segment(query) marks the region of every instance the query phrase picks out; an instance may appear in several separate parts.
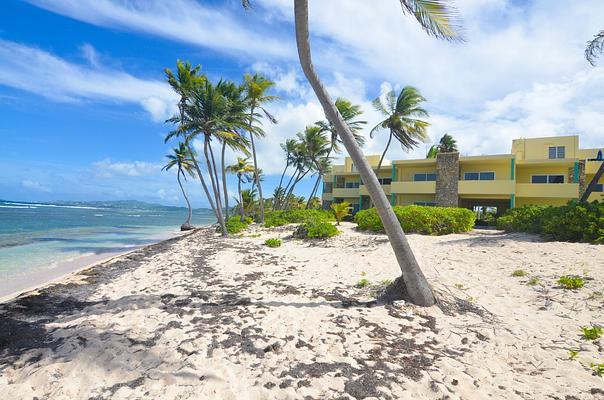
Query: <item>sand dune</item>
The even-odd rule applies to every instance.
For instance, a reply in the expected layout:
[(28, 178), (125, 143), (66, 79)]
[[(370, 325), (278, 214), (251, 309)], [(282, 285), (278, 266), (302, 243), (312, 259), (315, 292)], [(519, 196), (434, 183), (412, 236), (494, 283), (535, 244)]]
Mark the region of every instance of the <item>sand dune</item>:
[[(356, 233), (350, 224), (342, 225), (343, 234), (325, 241), (306, 242), (289, 238), (292, 228), (266, 230), (258, 228), (242, 237), (223, 240), (207, 229), (142, 249), (73, 275), (59, 283), (21, 296), (0, 306), (0, 398), (12, 399), (321, 399), (604, 399), (604, 378), (591, 374), (590, 363), (604, 363), (601, 341), (587, 342), (580, 337), (580, 326), (604, 323), (604, 302), (593, 292), (604, 291), (604, 246), (539, 241), (535, 236), (485, 231), (439, 237), (410, 235), (411, 244), (439, 296), (440, 305), (425, 309), (401, 303), (376, 307), (371, 300), (376, 287), (355, 287), (361, 277), (377, 284), (400, 274), (385, 236)], [(556, 280), (565, 273), (589, 277), (585, 287), (574, 292), (557, 288)], [(262, 244), (268, 237), (282, 237), (284, 246), (272, 249)], [(528, 277), (511, 277), (515, 269), (528, 271)], [(569, 360), (569, 348), (579, 350), (576, 360)], [(527, 285), (531, 277), (539, 278), (538, 285)]]

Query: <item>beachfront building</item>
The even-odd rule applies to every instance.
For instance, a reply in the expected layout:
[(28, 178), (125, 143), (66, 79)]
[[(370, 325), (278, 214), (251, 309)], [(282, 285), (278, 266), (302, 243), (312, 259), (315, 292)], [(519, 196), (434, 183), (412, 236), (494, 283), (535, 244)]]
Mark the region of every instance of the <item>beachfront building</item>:
[[(602, 163), (602, 149), (579, 149), (579, 136), (558, 136), (554, 137), (522, 139), (513, 140), (511, 152), (507, 154), (472, 156), (461, 156), (457, 153), (440, 153), (433, 159), (422, 159), (400, 160), (384, 163), (377, 176), (392, 205), (418, 205), (474, 208), (479, 207), (495, 207), (498, 215), (511, 208), (527, 205), (561, 205), (580, 197)], [(325, 176), (322, 200), (325, 209), (333, 202), (347, 201), (353, 206), (354, 212), (370, 207), (369, 195), (351, 159), (347, 156), (344, 165), (334, 165), (330, 174)], [(604, 176), (599, 182), (588, 201), (604, 201)], [(372, 155), (367, 157), (371, 165), (377, 168), (380, 156)]]

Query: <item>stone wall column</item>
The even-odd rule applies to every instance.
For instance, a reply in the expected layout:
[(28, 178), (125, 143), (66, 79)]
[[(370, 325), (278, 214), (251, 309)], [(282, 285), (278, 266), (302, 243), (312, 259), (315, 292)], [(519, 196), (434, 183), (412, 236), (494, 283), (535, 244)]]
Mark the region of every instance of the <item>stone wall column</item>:
[(452, 153), (438, 153), (436, 159), (436, 172), (437, 176), (436, 181), (436, 194), (435, 198), (437, 206), (446, 207), (458, 207), (459, 198), (458, 193), (459, 169), (459, 152), (454, 152)]
[(585, 160), (582, 160), (578, 161), (578, 179), (579, 187), (579, 198), (581, 198), (585, 191), (588, 183), (586, 180), (585, 164), (586, 164)]

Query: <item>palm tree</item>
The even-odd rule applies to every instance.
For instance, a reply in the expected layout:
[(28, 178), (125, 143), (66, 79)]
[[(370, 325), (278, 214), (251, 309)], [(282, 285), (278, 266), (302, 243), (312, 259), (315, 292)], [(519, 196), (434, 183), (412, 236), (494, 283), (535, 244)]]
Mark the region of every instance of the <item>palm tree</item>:
[(428, 159), (431, 159), (436, 158), (437, 155), (439, 151), (439, 149), (438, 145), (432, 145), (429, 149), (426, 155), (427, 160)]
[[(176, 116), (166, 121), (178, 124), (178, 128), (169, 133), (165, 138), (165, 143), (174, 137), (181, 136), (184, 138), (184, 143), (188, 150), (196, 170), (199, 179), (209, 204), (220, 224), (220, 220), (218, 210), (211, 196), (207, 185), (196, 158), (195, 153), (191, 146), (191, 137), (187, 125), (186, 109), (191, 97), (193, 91), (206, 79), (205, 75), (198, 75), (201, 67), (199, 65), (194, 67), (188, 62), (183, 62), (177, 59), (177, 71), (176, 75), (168, 68), (164, 69), (166, 79), (175, 92), (180, 96), (180, 100), (178, 104), (179, 114)], [(226, 232), (226, 227), (222, 230)]]
[(162, 169), (167, 171), (176, 166), (177, 168), (177, 180), (188, 207), (188, 215), (186, 221), (181, 226), (181, 231), (184, 231), (193, 229), (190, 223), (192, 215), (192, 208), (189, 199), (181, 181), (181, 175), (186, 180), (186, 174), (192, 177), (195, 177), (195, 167), (190, 156), (189, 150), (184, 143), (180, 142), (178, 148), (172, 148), (172, 154), (166, 155), (168, 161)]
[(458, 151), (457, 147), (457, 143), (455, 139), (450, 135), (446, 132), (441, 138), (438, 146), (440, 154), (441, 153), (457, 152)]
[(251, 179), (250, 174), (254, 174), (254, 167), (249, 163), (248, 158), (237, 157), (237, 163), (226, 167), (226, 171), (231, 173), (236, 174), (238, 182), (238, 196), (239, 200), (240, 220), (243, 222), (245, 219), (245, 215), (244, 204), (241, 185), (243, 180), (245, 179), (249, 182)]
[[(359, 171), (360, 175), (379, 214), (402, 272), (402, 277), (396, 281), (401, 285), (400, 296), (404, 291), (410, 301), (421, 306), (432, 306), (435, 302), (434, 295), (418, 264), (404, 233), (380, 184), (370, 165), (357, 144), (351, 131), (342, 119), (329, 94), (320, 80), (313, 66), (310, 46), (308, 20), (308, 0), (294, 0), (295, 27), (298, 52), (301, 66), (307, 78), (322, 106), (327, 117), (334, 125), (336, 131), (348, 153)], [(413, 15), (428, 34), (449, 40), (461, 40), (457, 28), (452, 21), (452, 15), (444, 0), (400, 0), (404, 12)], [(251, 0), (242, 0), (244, 7), (249, 7)]]
[(405, 86), (398, 95), (393, 90), (385, 94), (385, 105), (380, 97), (374, 99), (372, 103), (375, 109), (386, 118), (373, 128), (369, 134), (372, 139), (376, 133), (382, 130), (389, 130), (389, 138), (383, 153), (379, 161), (377, 169), (379, 174), (381, 165), (391, 143), (393, 137), (399, 142), (404, 149), (408, 150), (416, 146), (421, 142), (427, 140), (427, 127), (429, 123), (420, 119), (422, 117), (428, 117), (427, 111), (421, 107), (421, 103), (425, 101), (417, 89), (409, 86)]
[(327, 154), (326, 156), (320, 158), (316, 161), (315, 166), (317, 178), (314, 185), (307, 202), (307, 208), (309, 208), (318, 190), (321, 181), (324, 175), (331, 170), (332, 163), (330, 158)]
[[(259, 116), (256, 112), (259, 108), (271, 122), (276, 123), (276, 119), (264, 108), (263, 104), (276, 100), (278, 97), (265, 95), (267, 91), (274, 86), (274, 82), (269, 80), (258, 74), (251, 75), (245, 73), (243, 86), (244, 86), (249, 107), (248, 127), (247, 127), (250, 137), (254, 166), (255, 170), (258, 171), (257, 154), (254, 140), (254, 136), (263, 137), (265, 132), (258, 126), (253, 126)], [(258, 173), (255, 176), (255, 182), (258, 188), (260, 207), (260, 213), (259, 222), (264, 224), (264, 203), (262, 189), (261, 185), (258, 179)]]
[(604, 50), (604, 29), (596, 34), (592, 40), (588, 41), (585, 51), (585, 57), (592, 66), (596, 66), (596, 59)]
[[(360, 131), (367, 122), (367, 121), (355, 119), (363, 113), (359, 105), (354, 105), (349, 101), (343, 98), (336, 98), (335, 105), (342, 118), (349, 128), (359, 146), (363, 147), (365, 142), (365, 138)], [(334, 125), (328, 120), (319, 121), (315, 124), (320, 127), (322, 131), (331, 133), (331, 147), (327, 156), (330, 157), (332, 150), (340, 154), (342, 150), (341, 147), (342, 141), (338, 137), (338, 135)]]

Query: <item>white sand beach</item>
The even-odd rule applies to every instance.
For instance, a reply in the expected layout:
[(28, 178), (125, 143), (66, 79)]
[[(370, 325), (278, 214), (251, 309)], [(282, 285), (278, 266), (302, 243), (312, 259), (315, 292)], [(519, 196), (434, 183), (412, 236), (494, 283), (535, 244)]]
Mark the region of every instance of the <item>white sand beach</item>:
[[(372, 287), (357, 288), (356, 284), (362, 277), (374, 283), (396, 278), (400, 272), (385, 236), (356, 232), (351, 224), (344, 223), (339, 236), (323, 241), (304, 241), (291, 238), (292, 226), (273, 229), (255, 228), (241, 237), (221, 239), (209, 228), (138, 250), (70, 276), (60, 282), (25, 294), (0, 305), (0, 391), (2, 399), (488, 399), (604, 399), (604, 378), (592, 374), (590, 363), (604, 363), (602, 340), (588, 341), (581, 338), (581, 326), (604, 323), (604, 246), (574, 243), (544, 242), (534, 235), (481, 231), (437, 237), (410, 235), (410, 242), (439, 299), (439, 305), (426, 309), (399, 302), (388, 306), (372, 304)], [(557, 279), (567, 273), (587, 277), (585, 287), (575, 291), (558, 288)], [(273, 236), (284, 239), (281, 248), (268, 248), (262, 243)], [(529, 273), (523, 277), (510, 276), (518, 268)], [(575, 360), (569, 359), (569, 349), (579, 351)], [(536, 286), (527, 284), (532, 277), (539, 278)]]

